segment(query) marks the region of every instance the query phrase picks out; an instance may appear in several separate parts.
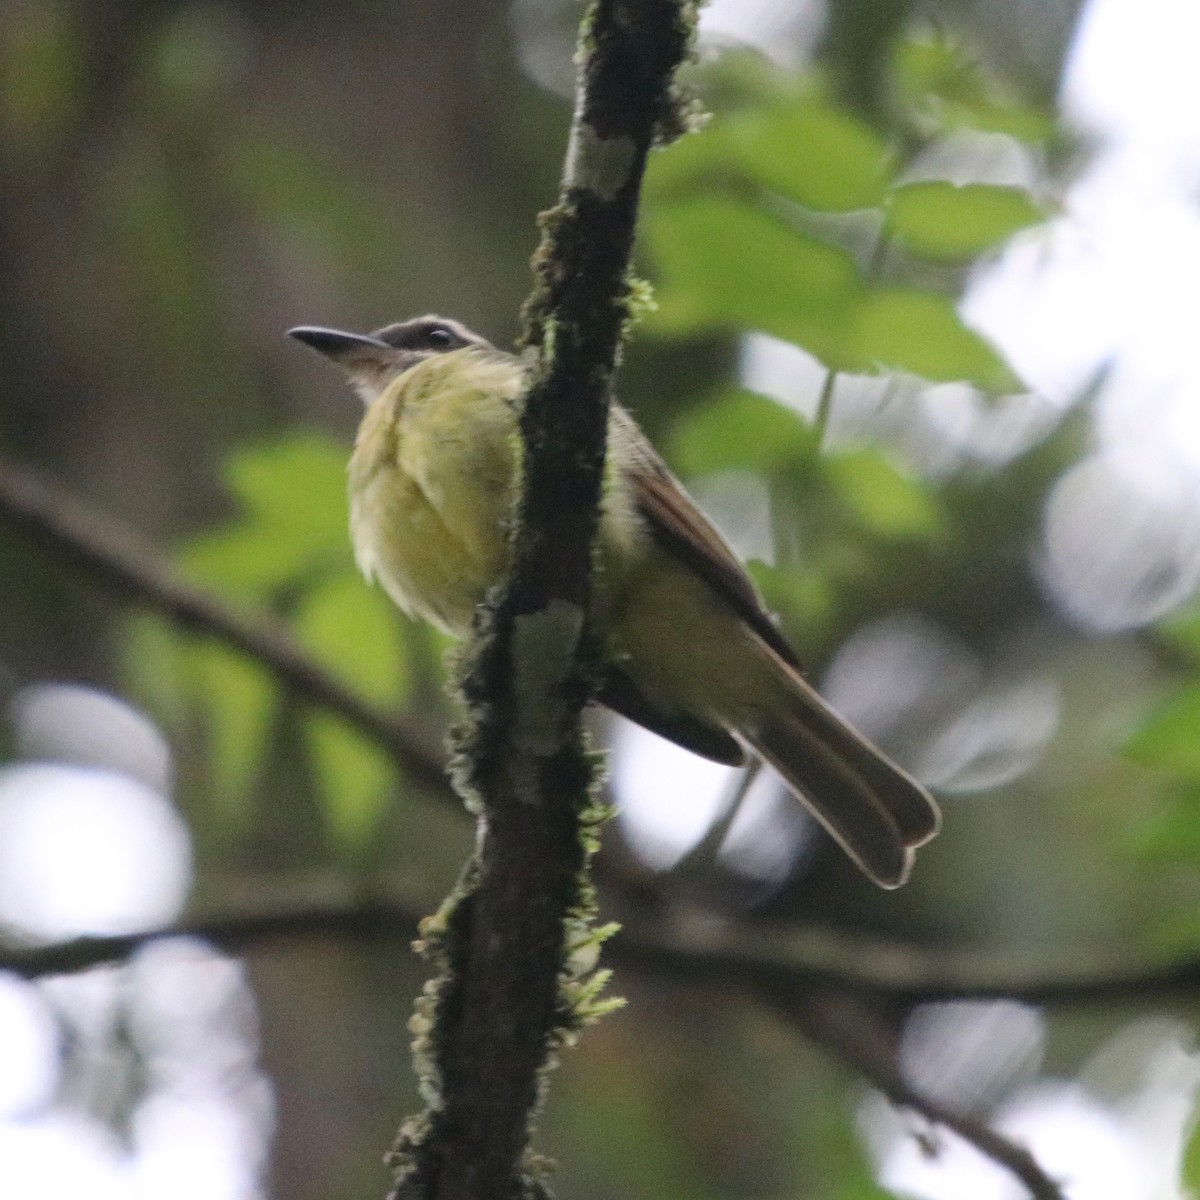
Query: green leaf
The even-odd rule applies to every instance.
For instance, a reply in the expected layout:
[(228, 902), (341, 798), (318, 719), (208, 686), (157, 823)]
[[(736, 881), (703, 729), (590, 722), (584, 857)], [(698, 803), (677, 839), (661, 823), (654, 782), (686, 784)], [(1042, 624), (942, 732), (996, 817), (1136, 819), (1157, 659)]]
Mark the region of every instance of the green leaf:
[(627, 1054), (621, 1062), (603, 1062), (587, 1074), (587, 1102), (566, 1105), (567, 1128), (590, 1162), (603, 1165), (608, 1194), (633, 1197), (652, 1197), (656, 1200), (689, 1200), (714, 1194), (712, 1188), (705, 1186), (705, 1171), (676, 1128), (679, 1105), (673, 1098), (679, 1083), (660, 1068), (640, 1071)]
[(1193, 904), (1177, 905), (1159, 910), (1146, 940), (1148, 948), (1166, 962), (1177, 961), (1182, 957), (1194, 954), (1196, 945), (1200, 942), (1200, 910)]
[(1157, 628), (1159, 633), (1172, 645), (1178, 648), (1200, 663), (1200, 606), (1191, 605), (1172, 613), (1158, 623)]
[(307, 554), (290, 539), (279, 537), (274, 529), (259, 525), (233, 524), (195, 537), (176, 553), (176, 563), (183, 575), (196, 584), (214, 589), (231, 598), (265, 605), (270, 604), (282, 589), (294, 583), (303, 571)]
[(1151, 815), (1140, 817), (1129, 826), (1124, 841), (1130, 855), (1135, 861), (1160, 865), (1165, 862), (1176, 863), (1200, 863), (1200, 786), (1176, 786)]
[(332, 441), (310, 433), (293, 433), (267, 444), (234, 453), (225, 468), (229, 487), (245, 506), (251, 518), (302, 545), (323, 548), (348, 545), (347, 533), (348, 507), (346, 477), (347, 451)]
[(173, 627), (160, 617), (148, 614), (137, 614), (127, 622), (125, 628), (124, 661), (131, 692), (160, 722), (178, 729), (182, 728), (188, 714), (189, 699), (184, 683), (184, 655), (186, 644)]
[(996, 394), (1019, 391), (1022, 385), (988, 342), (963, 324), (950, 300), (941, 295), (909, 288), (887, 288), (872, 293), (860, 308), (856, 333), (858, 354), (875, 366), (908, 372), (933, 381), (967, 381)]
[(950, 300), (936, 293), (900, 287), (867, 291), (850, 256), (750, 206), (725, 199), (706, 198), (655, 209), (646, 223), (647, 244), (659, 270), (658, 311), (652, 319), (659, 328), (675, 333), (722, 327), (761, 330), (803, 347), (834, 369), (849, 371), (902, 370), (932, 381), (965, 380), (995, 394), (1020, 390), (1022, 385), (987, 341), (964, 326)]
[(895, 1200), (895, 1195), (878, 1185), (863, 1139), (855, 1125), (843, 1097), (835, 1093), (827, 1095), (825, 1105), (813, 1120), (809, 1153), (819, 1157), (814, 1183), (819, 1180), (819, 1191), (813, 1192), (831, 1200)]
[[(1181, 1184), (1184, 1190), (1193, 1197), (1200, 1195), (1200, 1123), (1197, 1113), (1194, 1109), (1191, 1119), (1191, 1127), (1184, 1150), (1181, 1166)], [(1193, 1106), (1195, 1106), (1195, 1096), (1193, 1092)]]
[(643, 191), (643, 217), (653, 212), (658, 206), (676, 203), (699, 192), (720, 189), (739, 189), (740, 172), (732, 154), (732, 148), (725, 132), (725, 123), (717, 119), (697, 131), (678, 139), (668, 146), (654, 151), (649, 158)]
[(813, 97), (800, 103), (740, 115), (722, 129), (734, 160), (748, 175), (767, 188), (814, 210), (839, 212), (874, 207), (881, 202), (893, 170), (892, 156), (881, 138), (865, 124)]
[(891, 194), (887, 210), (887, 233), (917, 253), (933, 259), (963, 260), (969, 259), (1002, 242), (1018, 230), (1039, 223), (1045, 215), (1024, 189), (981, 184), (958, 185), (943, 181), (923, 181), (897, 187)]
[(816, 439), (812, 430), (800, 416), (777, 402), (752, 392), (733, 389), (686, 414), (674, 427), (669, 457), (681, 474), (698, 475), (729, 469), (745, 469), (764, 473), (794, 465), (815, 453)]
[(0, 104), (5, 120), (7, 142), (25, 141), (31, 150), (53, 140), (72, 118), (77, 105), (89, 48), (81, 35), (85, 24), (81, 12), (71, 5), (48, 3), (10, 8), (5, 21), (5, 36), (0, 39)]
[(1124, 748), (1126, 755), (1136, 762), (1161, 768), (1189, 778), (1200, 779), (1200, 682), (1184, 686), (1160, 703), (1145, 722), (1127, 741)]
[(301, 644), (324, 666), (348, 686), (379, 704), (394, 702), (405, 693), (407, 669), (407, 648), (396, 609), (381, 591), (373, 589), (357, 576), (348, 575), (327, 581), (302, 597), (292, 625)]
[(263, 670), (240, 655), (216, 644), (196, 642), (185, 647), (187, 673), (193, 694), (201, 701), (209, 733), (215, 794), (228, 803), (231, 813), (240, 811), (256, 769), (261, 764), (278, 707), (278, 694), (272, 682)]
[(879, 451), (871, 449), (828, 457), (823, 463), (826, 476), (844, 503), (855, 512), (867, 528), (885, 537), (905, 538), (926, 535), (936, 530), (940, 523), (940, 512), (928, 488), (919, 481), (903, 474)]
[(863, 288), (850, 255), (821, 242), (748, 205), (721, 198), (704, 198), (652, 210), (645, 224), (646, 243), (658, 268), (658, 312), (653, 319), (658, 326), (674, 332), (724, 326), (763, 330), (804, 347), (832, 365), (855, 369), (846, 356), (847, 326)]
[(183, 105), (212, 102), (236, 86), (235, 81), (245, 60), (239, 29), (222, 10), (189, 5), (168, 15), (156, 31), (156, 37), (150, 53), (149, 72), (154, 101), (177, 112)]
[(651, 159), (646, 192), (650, 205), (696, 194), (698, 189), (744, 192), (750, 182), (816, 211), (846, 212), (880, 205), (894, 172), (893, 157), (885, 142), (867, 125), (816, 96), (777, 98), (714, 121), (701, 132), (682, 139)]
[(838, 599), (827, 575), (811, 567), (782, 567), (754, 561), (747, 564), (747, 570), (760, 591), (769, 610), (785, 615), (788, 626), (804, 632), (805, 642), (819, 643), (832, 625), (838, 609)]
[(319, 788), (320, 799), (332, 836), (347, 851), (359, 849), (373, 832), (391, 797), (395, 781), (391, 765), (381, 751), (342, 721), (327, 714), (315, 713), (305, 717), (304, 728)]
[(898, 43), (895, 59), (895, 89), (900, 105), (909, 109), (932, 132), (966, 127), (988, 132), (1004, 133), (1027, 142), (1040, 142), (1051, 138), (1055, 128), (1053, 115), (1037, 109), (1006, 93), (997, 80), (989, 77), (964, 49), (946, 38), (922, 36)]
[(125, 658), (134, 692), (159, 719), (187, 734), (198, 712), (207, 735), (211, 781), (209, 792), (227, 823), (233, 824), (247, 814), (246, 798), (265, 753), (278, 708), (278, 693), (268, 674), (241, 655), (215, 643), (183, 636), (158, 618), (142, 618), (128, 625)]
[[(396, 609), (381, 591), (369, 588), (358, 576), (347, 575), (327, 581), (303, 597), (294, 619), (294, 629), (302, 645), (321, 663), (348, 686), (382, 705), (395, 701), (405, 690), (407, 671), (407, 646)], [(361, 847), (388, 803), (395, 782), (391, 765), (379, 749), (336, 718), (317, 713), (306, 718), (304, 728), (320, 790), (320, 799), (334, 837), (347, 851)]]
[(178, 566), (189, 579), (235, 597), (266, 604), (274, 601), (281, 592), (317, 577), (351, 572), (345, 475), (346, 451), (335, 444), (311, 434), (294, 434), (263, 446), (237, 451), (226, 464), (226, 482), (245, 508), (243, 519), (193, 539), (177, 555)]

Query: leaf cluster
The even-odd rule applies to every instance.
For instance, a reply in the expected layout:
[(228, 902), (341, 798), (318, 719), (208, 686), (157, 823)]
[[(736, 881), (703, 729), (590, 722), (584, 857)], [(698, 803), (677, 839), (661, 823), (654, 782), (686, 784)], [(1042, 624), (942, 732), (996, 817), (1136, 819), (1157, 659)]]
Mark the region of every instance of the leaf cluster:
[[(932, 267), (965, 267), (1047, 217), (1046, 206), (1024, 186), (921, 177), (895, 134), (887, 136), (838, 105), (813, 81), (785, 84), (761, 66), (759, 76), (742, 72), (742, 104), (717, 115), (700, 136), (687, 137), (657, 155), (649, 176), (643, 228), (647, 254), (655, 269), (659, 309), (651, 327), (677, 336), (716, 329), (757, 329), (810, 351), (832, 370), (851, 372), (905, 372), (933, 381), (963, 380), (994, 393), (1016, 390), (1020, 382), (993, 346), (963, 322), (948, 291), (922, 283)], [(1004, 106), (947, 42), (920, 38), (903, 44), (894, 70), (896, 90), (925, 146), (967, 125), (977, 131), (1040, 140), (1047, 126)]]

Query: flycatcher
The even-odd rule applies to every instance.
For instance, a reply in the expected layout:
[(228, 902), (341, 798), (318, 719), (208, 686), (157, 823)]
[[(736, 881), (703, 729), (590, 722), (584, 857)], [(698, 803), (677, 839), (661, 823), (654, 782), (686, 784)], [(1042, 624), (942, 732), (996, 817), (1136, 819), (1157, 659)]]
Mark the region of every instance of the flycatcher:
[[(695, 753), (723, 763), (741, 764), (747, 748), (766, 760), (865, 873), (882, 887), (898, 887), (909, 874), (914, 849), (938, 832), (940, 813), (928, 793), (832, 710), (803, 677), (797, 657), (774, 623), (742, 565), (620, 405), (612, 405), (593, 594), (593, 619), (605, 650), (600, 702)], [(508, 525), (522, 451), (517, 411), (526, 383), (526, 366), (454, 320), (428, 315), (363, 335), (302, 325), (289, 333), (342, 368), (365, 403), (365, 411), (349, 466), (350, 530), (357, 562), (367, 578), (377, 580), (401, 609), (459, 637), (470, 630), (473, 610), (508, 569)]]

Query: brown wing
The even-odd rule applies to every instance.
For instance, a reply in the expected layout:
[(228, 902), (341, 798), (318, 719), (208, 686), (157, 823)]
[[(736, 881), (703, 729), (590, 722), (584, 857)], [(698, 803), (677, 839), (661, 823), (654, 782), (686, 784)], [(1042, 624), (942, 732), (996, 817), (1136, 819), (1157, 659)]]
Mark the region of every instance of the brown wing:
[(787, 663), (799, 670), (801, 666), (793, 649), (778, 630), (742, 564), (642, 434), (631, 417), (622, 407), (613, 407), (619, 437), (627, 454), (627, 473), (634, 485), (637, 506), (654, 538), (708, 584), (767, 645)]

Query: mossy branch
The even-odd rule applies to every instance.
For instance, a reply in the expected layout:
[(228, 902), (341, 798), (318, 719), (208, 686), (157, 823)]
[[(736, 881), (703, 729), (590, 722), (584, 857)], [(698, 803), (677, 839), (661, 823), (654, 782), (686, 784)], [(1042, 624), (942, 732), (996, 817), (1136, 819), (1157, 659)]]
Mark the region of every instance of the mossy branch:
[(545, 1194), (528, 1141), (550, 1056), (602, 1007), (593, 961), (603, 931), (592, 930), (593, 902), (586, 869), (604, 813), (596, 798), (597, 764), (585, 745), (578, 720), (596, 685), (597, 655), (589, 629), (592, 559), (603, 479), (611, 383), (631, 305), (630, 264), (641, 183), (649, 147), (684, 124), (674, 89), (674, 72), (689, 51), (695, 20), (695, 0), (595, 0), (582, 23), (577, 99), (559, 202), (542, 220), (543, 237), (535, 259), (537, 285), (525, 311), (530, 383), (522, 411), (523, 484), (514, 519), (512, 576), (486, 607), (460, 673), (467, 715), (457, 740), (456, 784), (480, 820), (478, 849), (455, 893), (424, 929), (424, 947), (441, 969), (418, 1004), (416, 1053), (426, 1111), (403, 1126), (395, 1150), (396, 1196), (435, 1200), (508, 1200)]

